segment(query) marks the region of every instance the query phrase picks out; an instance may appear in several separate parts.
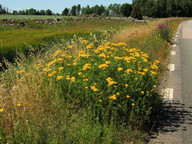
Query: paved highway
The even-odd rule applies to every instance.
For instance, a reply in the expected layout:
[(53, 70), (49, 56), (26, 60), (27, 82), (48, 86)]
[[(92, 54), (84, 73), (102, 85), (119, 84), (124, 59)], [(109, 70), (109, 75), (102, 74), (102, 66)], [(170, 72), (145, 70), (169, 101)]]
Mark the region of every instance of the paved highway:
[(175, 35), (170, 55), (170, 65), (168, 66), (169, 70), (169, 76), (167, 77), (167, 81), (162, 93), (166, 102), (163, 112), (163, 117), (159, 121), (158, 127), (155, 127), (151, 133), (151, 139), (149, 140), (149, 144), (192, 144), (192, 21), (187, 21), (182, 23), (179, 28)]

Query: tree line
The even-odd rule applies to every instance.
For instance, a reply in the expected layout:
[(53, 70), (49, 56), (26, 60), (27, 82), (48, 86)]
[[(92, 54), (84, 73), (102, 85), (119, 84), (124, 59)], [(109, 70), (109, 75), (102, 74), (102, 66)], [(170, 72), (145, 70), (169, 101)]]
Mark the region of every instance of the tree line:
[(192, 15), (192, 0), (133, 0), (132, 4), (139, 7), (142, 14), (142, 15), (146, 16), (159, 18), (170, 17), (191, 17)]
[[(192, 0), (132, 0), (132, 4), (126, 3), (121, 5), (121, 4), (114, 3), (116, 4), (110, 4), (109, 6), (97, 5), (91, 7), (88, 5), (85, 7), (81, 7), (80, 3), (79, 5), (74, 5), (70, 8), (64, 8), (64, 9), (61, 14), (56, 13), (58, 15), (71, 16), (75, 16), (83, 14), (86, 15), (90, 14), (94, 14), (102, 16), (122, 16), (127, 17), (131, 16), (135, 18), (142, 19), (143, 16), (153, 17), (157, 18), (166, 17), (188, 17), (192, 16)], [(13, 10), (11, 13), (6, 7), (2, 7), (0, 3), (0, 14), (4, 14), (23, 15), (56, 15), (50, 9), (44, 10), (37, 10), (33, 8), (24, 10), (18, 10), (20, 11)]]

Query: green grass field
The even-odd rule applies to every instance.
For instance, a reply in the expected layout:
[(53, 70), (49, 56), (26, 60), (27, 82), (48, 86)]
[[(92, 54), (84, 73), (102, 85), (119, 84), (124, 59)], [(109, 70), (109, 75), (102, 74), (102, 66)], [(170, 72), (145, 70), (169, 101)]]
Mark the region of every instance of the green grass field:
[[(64, 23), (50, 25), (50, 24), (38, 24), (33, 20), (25, 20), (26, 24), (24, 27), (20, 27), (17, 23), (23, 20), (15, 20), (14, 25), (10, 26), (10, 24), (5, 24), (1, 21), (4, 25), (0, 25), (0, 60), (4, 57), (12, 62), (16, 55), (16, 50), (28, 51), (27, 50), (27, 45), (35, 45), (36, 47), (42, 43), (51, 41), (51, 42), (59, 40), (64, 38), (65, 39), (69, 39), (73, 38), (74, 35), (85, 36), (89, 35), (91, 33), (96, 33), (100, 32), (101, 33), (111, 28), (112, 27), (116, 29), (119, 28), (132, 24), (124, 21), (104, 20), (88, 20), (84, 22), (76, 22), (68, 21)], [(15, 19), (18, 17), (16, 16), (15, 15)], [(32, 16), (29, 17), (32, 18)]]
[(50, 19), (61, 18), (59, 19), (67, 18), (67, 16), (53, 16), (55, 15), (51, 16), (44, 16), (30, 15), (0, 15), (0, 19)]

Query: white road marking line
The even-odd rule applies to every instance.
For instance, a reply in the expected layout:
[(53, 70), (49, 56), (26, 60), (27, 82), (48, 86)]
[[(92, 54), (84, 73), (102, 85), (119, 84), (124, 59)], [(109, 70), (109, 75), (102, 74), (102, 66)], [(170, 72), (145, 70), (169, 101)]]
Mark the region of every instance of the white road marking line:
[(174, 41), (177, 41), (177, 39), (174, 39)]
[(171, 46), (175, 47), (178, 45), (175, 44)]
[(176, 39), (178, 36), (179, 35), (175, 35)]
[(174, 56), (176, 55), (176, 51), (171, 51), (171, 55)]
[(168, 100), (167, 99), (170, 101), (174, 100), (173, 99), (173, 95), (174, 89), (172, 88), (169, 88), (162, 90), (162, 93), (164, 97), (164, 99)]
[(168, 67), (169, 71), (174, 71), (175, 69), (175, 64), (169, 64)]

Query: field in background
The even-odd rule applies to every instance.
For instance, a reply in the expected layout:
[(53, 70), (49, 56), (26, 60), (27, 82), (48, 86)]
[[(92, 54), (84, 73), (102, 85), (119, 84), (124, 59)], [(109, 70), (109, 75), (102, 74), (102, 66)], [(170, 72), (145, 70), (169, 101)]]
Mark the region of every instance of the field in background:
[[(119, 31), (110, 23), (114, 22), (117, 27), (121, 21), (108, 21), (100, 23), (98, 28), (92, 20), (89, 25), (85, 22), (80, 25), (87, 25), (94, 29), (105, 31), (100, 34), (89, 34), (80, 36), (76, 36), (69, 40), (62, 39), (58, 42), (44, 45), (49, 51), (42, 53), (38, 51), (35, 56), (32, 52), (27, 58), (20, 53), (14, 64), (6, 62), (8, 69), (1, 74), (0, 83), (0, 114), (0, 142), (5, 143), (98, 143), (143, 143), (151, 124), (154, 123), (156, 115), (160, 112), (162, 104), (162, 97), (157, 93), (157, 89), (161, 76), (165, 71), (165, 63), (170, 51), (170, 43), (173, 35), (178, 26), (184, 19), (174, 18), (168, 19), (156, 19), (149, 23), (132, 23), (122, 22), (124, 28)], [(71, 30), (75, 29), (78, 23), (72, 23)], [(115, 29), (107, 31), (110, 25)], [(82, 26), (76, 29), (80, 30)]]
[(0, 15), (0, 19), (53, 19), (57, 18), (62, 19), (68, 17), (66, 16), (53, 16), (55, 15), (49, 16), (44, 16), (30, 15)]
[[(3, 22), (3, 20), (1, 21), (0, 30), (0, 59), (1, 61), (3, 57), (7, 59), (12, 62), (15, 60), (13, 60), (16, 56), (16, 50), (18, 51), (20, 50), (26, 53), (28, 52), (27, 44), (28, 45), (32, 45), (36, 47), (46, 42), (55, 42), (60, 40), (61, 39), (69, 39), (73, 38), (74, 35), (85, 36), (85, 37), (91, 33), (101, 33), (112, 28), (118, 29), (119, 28), (124, 27), (131, 24), (130, 22), (121, 21), (109, 20), (87, 20), (83, 22), (84, 21), (69, 21), (71, 20), (62, 23), (52, 24), (46, 23), (42, 24), (40, 23), (36, 23), (36, 20), (14, 20), (14, 22)], [(23, 27), (18, 25), (18, 23), (23, 21), (25, 22), (25, 26)]]

